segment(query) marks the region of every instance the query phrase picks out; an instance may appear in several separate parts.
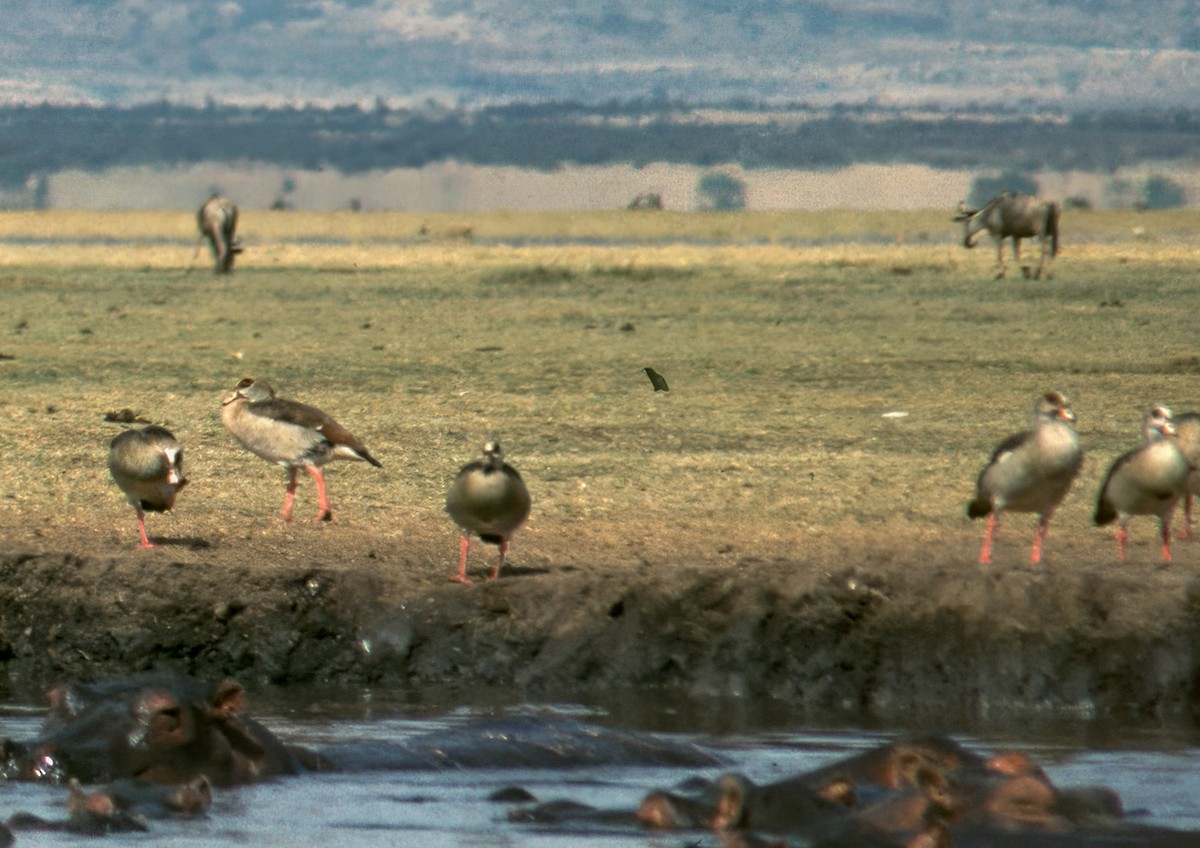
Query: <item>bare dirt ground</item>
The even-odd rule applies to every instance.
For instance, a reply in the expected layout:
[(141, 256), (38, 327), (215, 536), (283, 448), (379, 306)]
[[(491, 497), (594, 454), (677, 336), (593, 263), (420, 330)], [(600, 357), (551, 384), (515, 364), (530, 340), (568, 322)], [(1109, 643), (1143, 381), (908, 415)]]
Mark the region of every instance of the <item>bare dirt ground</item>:
[[(161, 667), (264, 686), (371, 685), (468, 693), (488, 686), (536, 699), (659, 687), (665, 691), (775, 698), (802, 714), (910, 723), (921, 715), (946, 723), (1035, 714), (1194, 723), (1200, 674), (1200, 543), (1178, 543), (1173, 566), (1160, 566), (1149, 519), (1135, 521), (1129, 562), (1117, 564), (1110, 531), (1090, 527), (1091, 501), (1108, 461), (1137, 442), (1138, 420), (1150, 403), (1200, 406), (1193, 281), (1200, 259), (1187, 246), (1106, 242), (1060, 259), (1056, 280), (990, 282), (990, 254), (933, 246), (548, 248), (532, 254), (503, 246), (362, 247), (252, 246), (232, 279), (121, 260), (106, 270), (34, 247), (7, 262), (0, 282), (11, 311), (0, 330), (3, 375), (0, 541), (0, 694), (27, 701), (58, 680)], [(976, 564), (981, 528), (962, 514), (978, 471), (996, 441), (1026, 424), (1032, 397), (1053, 387), (1072, 394), (1088, 460), (1053, 525), (1043, 566), (1027, 564), (1032, 518), (1008, 518), (991, 567)], [(236, 447), (217, 421), (218, 398), (245, 374), (270, 378), (283, 395), (322, 405), (359, 434), (385, 468), (340, 463), (328, 472), (336, 520), (314, 525), (311, 483), (302, 480), (294, 524), (278, 523), (283, 475)], [(534, 492), (534, 517), (514, 542), (503, 579), (464, 587), (447, 582), (457, 565), (457, 533), (441, 509), (446, 486), (486, 436), (500, 435)], [(136, 549), (133, 517), (103, 468), (107, 443), (121, 428), (101, 416), (126, 406), (172, 428), (184, 444), (191, 481), (173, 513), (148, 517), (153, 551)], [(495, 549), (473, 548), (471, 573), (482, 579)], [(654, 394), (641, 367), (664, 372), (673, 391)], [(377, 270), (354, 264), (388, 254)]]

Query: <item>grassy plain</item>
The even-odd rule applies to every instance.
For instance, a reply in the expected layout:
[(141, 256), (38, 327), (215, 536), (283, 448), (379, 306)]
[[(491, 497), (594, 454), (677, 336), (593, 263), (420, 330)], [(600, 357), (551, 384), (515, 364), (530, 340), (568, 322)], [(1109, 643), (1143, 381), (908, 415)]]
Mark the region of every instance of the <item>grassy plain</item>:
[[(992, 249), (963, 250), (949, 213), (656, 213), (436, 215), (243, 212), (240, 231), (247, 246), (232, 277), (214, 276), (206, 252), (197, 256), (191, 213), (0, 213), (1, 498), (0, 529), (9, 546), (116, 555), (134, 547), (135, 521), (104, 467), (107, 444), (122, 426), (104, 421), (106, 411), (127, 408), (171, 428), (184, 444), (190, 483), (171, 515), (149, 517), (149, 530), (178, 558), (215, 563), (299, 556), (308, 546), (376, 559), (418, 583), (443, 581), (453, 569), (458, 544), (441, 502), (454, 472), (489, 437), (498, 437), (534, 494), (534, 517), (511, 551), (514, 565), (538, 570), (765, 561), (833, 565), (849, 557), (919, 565), (933, 554), (972, 566), (982, 528), (963, 515), (976, 474), (997, 440), (1027, 425), (1032, 397), (1054, 387), (1072, 396), (1088, 460), (1051, 530), (1046, 567), (1114, 561), (1110, 532), (1089, 526), (1094, 491), (1110, 459), (1138, 442), (1142, 412), (1161, 401), (1180, 411), (1200, 408), (1200, 324), (1197, 320), (1200, 214), (1068, 211), (1053, 280), (992, 279)], [(319, 405), (357, 433), (385, 468), (339, 462), (328, 475), (336, 518), (331, 526), (276, 523), (284, 475), (236, 446), (218, 421), (221, 395), (244, 375), (271, 380), (281, 395)], [(1033, 519), (1013, 515), (1002, 530), (996, 563), (1016, 568), (1026, 561)], [(1131, 567), (1158, 565), (1150, 523), (1134, 523)], [(316, 513), (311, 484), (303, 479), (296, 514)], [(1181, 547), (1176, 561), (1186, 570), (1200, 564), (1200, 546)], [(655, 394), (642, 367), (661, 371), (672, 391)]]

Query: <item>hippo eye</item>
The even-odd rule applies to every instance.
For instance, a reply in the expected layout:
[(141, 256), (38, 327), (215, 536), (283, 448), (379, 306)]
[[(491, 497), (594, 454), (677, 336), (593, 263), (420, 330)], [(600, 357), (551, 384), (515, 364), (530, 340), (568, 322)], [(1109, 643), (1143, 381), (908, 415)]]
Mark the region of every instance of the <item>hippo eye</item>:
[(152, 748), (172, 748), (186, 741), (186, 734), (184, 730), (184, 716), (179, 707), (171, 707), (156, 711), (150, 718), (142, 738), (147, 745)]

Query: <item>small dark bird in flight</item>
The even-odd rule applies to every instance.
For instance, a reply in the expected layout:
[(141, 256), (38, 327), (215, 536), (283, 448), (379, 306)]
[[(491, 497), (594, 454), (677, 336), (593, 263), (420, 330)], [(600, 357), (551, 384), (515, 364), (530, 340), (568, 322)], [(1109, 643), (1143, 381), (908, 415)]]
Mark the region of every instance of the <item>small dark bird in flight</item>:
[(660, 391), (669, 392), (670, 390), (665, 378), (651, 367), (645, 367), (644, 369), (648, 376), (651, 382), (653, 387), (656, 392)]

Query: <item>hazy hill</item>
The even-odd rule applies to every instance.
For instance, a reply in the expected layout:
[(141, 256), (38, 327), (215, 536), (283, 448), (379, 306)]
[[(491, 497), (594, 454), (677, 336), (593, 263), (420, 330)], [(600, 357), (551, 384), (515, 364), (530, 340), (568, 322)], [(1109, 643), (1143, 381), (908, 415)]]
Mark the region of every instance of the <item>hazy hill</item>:
[(5, 4), (5, 25), (0, 33), (0, 101), (133, 103), (165, 99), (175, 102), (370, 103), (377, 97), (399, 106), (434, 100), (455, 105), (522, 100), (565, 100), (593, 103), (638, 97), (692, 102), (933, 104), (1079, 108), (1181, 105), (1198, 101), (1200, 21), (1191, 0), (929, 0), (763, 0), (732, 4), (715, 0), (600, 0), (590, 3), (541, 4), (515, 0), (324, 0), (318, 3), (269, 0), (18, 0)]

